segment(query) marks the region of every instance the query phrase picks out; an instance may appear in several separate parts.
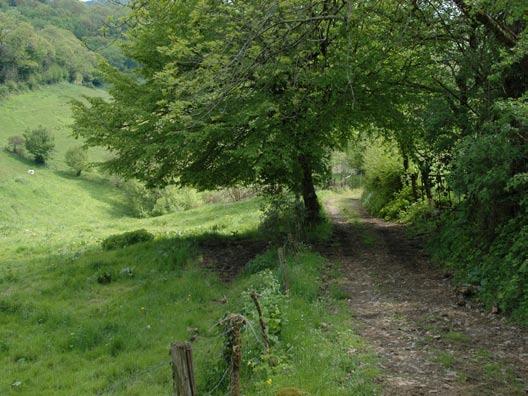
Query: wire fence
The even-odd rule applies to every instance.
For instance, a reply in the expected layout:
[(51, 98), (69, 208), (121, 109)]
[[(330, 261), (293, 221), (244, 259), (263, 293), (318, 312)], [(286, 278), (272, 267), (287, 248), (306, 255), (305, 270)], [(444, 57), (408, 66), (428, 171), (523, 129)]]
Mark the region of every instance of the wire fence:
[[(125, 375), (113, 382), (97, 393), (98, 395), (119, 394), (123, 394), (127, 387), (137, 382), (159, 374), (162, 372), (170, 379), (172, 370), (171, 365), (171, 359), (163, 359), (163, 360)], [(250, 335), (261, 345), (265, 348), (265, 344), (262, 340), (256, 328), (256, 323), (243, 315), (245, 322), (245, 328), (249, 330), (246, 334)], [(225, 382), (229, 372), (229, 366), (223, 372), (219, 380), (212, 386), (210, 390), (204, 392), (203, 395), (213, 395), (218, 392), (222, 384)], [(223, 342), (228, 334), (228, 330), (224, 329), (218, 333), (207, 337), (210, 342), (221, 340)], [(212, 332), (215, 329), (223, 328), (225, 319), (221, 319), (213, 324), (208, 331)], [(172, 394), (172, 386), (168, 386), (167, 394)]]

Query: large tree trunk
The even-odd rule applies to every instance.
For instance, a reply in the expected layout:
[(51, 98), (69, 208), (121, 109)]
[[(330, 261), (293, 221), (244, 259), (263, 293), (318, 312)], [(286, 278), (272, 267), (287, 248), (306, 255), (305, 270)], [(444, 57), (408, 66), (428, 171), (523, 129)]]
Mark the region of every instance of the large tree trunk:
[(313, 224), (317, 223), (321, 221), (320, 211), (321, 209), (316, 193), (312, 175), (312, 169), (306, 157), (302, 156), (299, 159), (302, 172), (302, 194), (304, 205), (306, 212), (306, 219), (308, 223)]

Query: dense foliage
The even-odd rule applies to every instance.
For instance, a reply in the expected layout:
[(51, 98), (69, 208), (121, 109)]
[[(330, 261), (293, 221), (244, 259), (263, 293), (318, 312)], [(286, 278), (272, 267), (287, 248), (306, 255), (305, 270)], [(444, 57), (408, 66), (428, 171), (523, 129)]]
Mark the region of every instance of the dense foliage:
[[(414, 27), (402, 33), (412, 45), (413, 51), (429, 51), (431, 56), (427, 63), (420, 66), (420, 80), (406, 81), (401, 88), (416, 91), (416, 98), (407, 105), (408, 127), (383, 132), (383, 136), (392, 143), (383, 146), (398, 145), (402, 173), (399, 185), (383, 177), (376, 179), (385, 183), (367, 185), (367, 197), (383, 195), (387, 200), (382, 205), (371, 208), (375, 213), (392, 218), (417, 221), (433, 233), (432, 250), (436, 257), (449, 264), (462, 280), (478, 285), (485, 301), (505, 311), (513, 312), (524, 319), (528, 318), (528, 273), (526, 269), (528, 247), (525, 236), (528, 219), (526, 196), (528, 189), (528, 96), (527, 3), (520, 1), (500, 2), (455, 0), (451, 2), (439, 1), (415, 2), (409, 14)], [(366, 164), (366, 173), (375, 174), (382, 165)]]
[(65, 154), (65, 161), (68, 166), (74, 170), (77, 176), (80, 176), (82, 172), (87, 170), (89, 167), (89, 162), (88, 153), (86, 149), (81, 146), (76, 146), (78, 147), (73, 147), (68, 150)]
[(107, 4), (94, 4), (90, 6), (76, 0), (47, 1), (25, 0), (0, 0), (0, 96), (15, 89), (27, 87), (32, 88), (42, 84), (49, 84), (61, 81), (68, 81), (79, 84), (98, 85), (102, 83), (97, 67), (101, 55), (113, 65), (122, 69), (130, 65), (116, 44), (122, 29), (117, 23), (110, 22), (124, 15), (124, 9)]
[(28, 152), (33, 155), (34, 159), (37, 164), (44, 164), (50, 157), (55, 147), (55, 143), (54, 138), (50, 131), (44, 127), (40, 127), (35, 129), (27, 131), (24, 135), (25, 147)]
[[(90, 144), (106, 146), (116, 154), (106, 166), (114, 172), (144, 180), (153, 185), (177, 182), (203, 189), (239, 185), (256, 185), (274, 193), (284, 189), (302, 197), (308, 219), (315, 222), (320, 215), (314, 185), (328, 177), (331, 152), (345, 144), (350, 133), (350, 126), (375, 122), (386, 124), (390, 119), (376, 117), (376, 110), (382, 105), (386, 115), (398, 115), (397, 107), (403, 96), (395, 86), (381, 86), (382, 81), (400, 74), (386, 68), (382, 60), (387, 58), (382, 31), (385, 21), (373, 14), (374, 21), (381, 29), (365, 29), (357, 23), (370, 12), (370, 4), (360, 5), (354, 14), (342, 1), (300, 1), (219, 3), (212, 1), (148, 1), (134, 3), (125, 53), (140, 64), (135, 79), (111, 69), (104, 70), (107, 80), (112, 83), (113, 101), (91, 100), (89, 106), (79, 102), (76, 106), (76, 132)], [(374, 61), (380, 61), (380, 67), (368, 75), (364, 69)], [(396, 4), (389, 4), (386, 11), (396, 11)]]

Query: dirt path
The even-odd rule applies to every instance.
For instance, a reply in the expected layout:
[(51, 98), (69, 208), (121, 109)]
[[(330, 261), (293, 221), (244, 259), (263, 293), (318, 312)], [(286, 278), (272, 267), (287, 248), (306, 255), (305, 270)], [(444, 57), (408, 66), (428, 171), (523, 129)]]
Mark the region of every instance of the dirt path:
[[(407, 238), (401, 226), (370, 217), (362, 208), (358, 200), (348, 199), (343, 202), (329, 201), (327, 209), (335, 223), (335, 233), (329, 244), (321, 248), (322, 253), (337, 261), (341, 261), (346, 275), (342, 286), (349, 297), (350, 308), (358, 323), (358, 331), (375, 349), (379, 356), (383, 374), (381, 379), (385, 395), (528, 395), (528, 332), (507, 323), (504, 318), (481, 310), (469, 301), (465, 302), (442, 272), (431, 265), (417, 243)], [(347, 211), (355, 212), (357, 217), (351, 221)], [(345, 208), (342, 214), (339, 207)]]

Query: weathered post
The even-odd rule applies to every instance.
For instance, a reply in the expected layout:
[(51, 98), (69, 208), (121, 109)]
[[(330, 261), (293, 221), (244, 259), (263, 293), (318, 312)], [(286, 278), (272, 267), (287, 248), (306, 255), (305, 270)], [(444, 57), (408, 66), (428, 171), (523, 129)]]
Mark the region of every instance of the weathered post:
[(240, 372), (242, 361), (242, 341), (241, 332), (242, 328), (246, 322), (244, 317), (242, 315), (232, 314), (225, 319), (226, 336), (225, 355), (229, 367), (230, 375), (230, 396), (240, 396)]
[(173, 396), (197, 396), (194, 375), (192, 357), (192, 348), (190, 343), (183, 343), (179, 342), (171, 345), (170, 353), (171, 357), (173, 376)]
[(258, 295), (256, 291), (252, 291), (250, 295), (256, 307), (259, 319), (259, 322), (264, 342), (266, 355), (268, 355), (270, 351), (270, 343), (267, 326), (264, 317), (261, 305), (259, 300), (258, 299)]
[(286, 263), (284, 249), (283, 247), (279, 247), (277, 251), (279, 263), (279, 269), (282, 274), (282, 285), (285, 292), (289, 289), (289, 279), (288, 268)]

